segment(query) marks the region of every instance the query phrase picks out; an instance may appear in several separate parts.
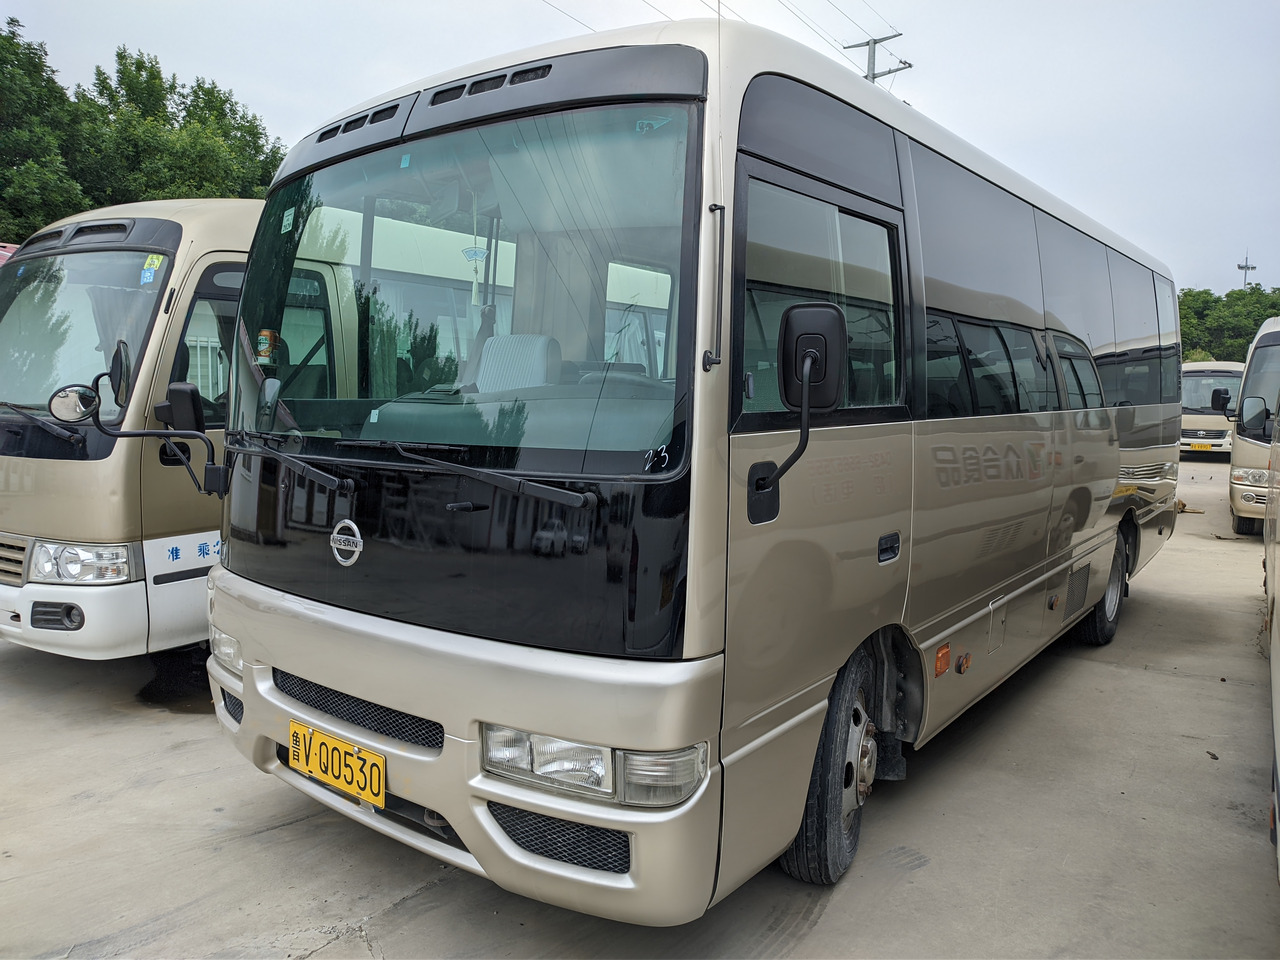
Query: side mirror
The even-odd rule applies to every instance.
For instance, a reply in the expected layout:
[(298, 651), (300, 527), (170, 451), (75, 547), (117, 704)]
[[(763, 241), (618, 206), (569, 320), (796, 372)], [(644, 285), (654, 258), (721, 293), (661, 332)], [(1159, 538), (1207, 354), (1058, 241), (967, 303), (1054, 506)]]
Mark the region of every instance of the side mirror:
[(1213, 388), (1211, 395), (1211, 408), (1216, 411), (1226, 414), (1231, 392), (1226, 388)]
[(1269, 426), (1270, 414), (1263, 399), (1259, 397), (1244, 397), (1240, 404), (1239, 422), (1246, 431), (1261, 433), (1265, 439), (1270, 439), (1270, 431)]
[(748, 474), (748, 517), (753, 524), (776, 518), (779, 500), (777, 482), (796, 463), (807, 447), (809, 436), (809, 419), (811, 411), (826, 412), (837, 408), (844, 397), (848, 347), (848, 337), (844, 314), (832, 303), (803, 303), (790, 306), (782, 314), (778, 344), (778, 372), (780, 397), (789, 410), (800, 413), (800, 438), (796, 449), (780, 467), (768, 462), (754, 464)]
[(782, 318), (778, 344), (779, 354), (778, 368), (780, 397), (790, 411), (803, 413), (805, 402), (805, 367), (808, 363), (808, 407), (810, 411), (827, 412), (838, 407), (843, 398), (847, 356), (848, 335), (842, 310), (830, 303), (806, 303), (793, 305), (785, 310)]
[(173, 429), (205, 433), (204, 413), (198, 388), (194, 383), (178, 381), (169, 383), (166, 401), (155, 405), (154, 412), (156, 417), (162, 424)]
[(54, 419), (64, 423), (78, 423), (90, 418), (99, 409), (100, 399), (95, 389), (86, 385), (69, 385), (58, 390), (49, 398), (48, 409)]
[(112, 358), (108, 374), (116, 406), (122, 409), (127, 405), (132, 379), (132, 371), (130, 353), (127, 342), (118, 339)]

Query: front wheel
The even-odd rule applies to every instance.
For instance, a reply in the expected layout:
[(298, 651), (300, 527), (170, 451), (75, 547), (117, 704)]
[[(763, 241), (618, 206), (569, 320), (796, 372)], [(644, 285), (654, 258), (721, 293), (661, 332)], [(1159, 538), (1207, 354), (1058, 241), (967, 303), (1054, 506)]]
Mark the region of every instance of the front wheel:
[(1103, 597), (1079, 624), (1079, 637), (1084, 644), (1102, 646), (1110, 643), (1117, 632), (1127, 577), (1127, 556), (1126, 541), (1122, 535), (1118, 535), (1105, 593)]
[(840, 671), (833, 686), (811, 776), (802, 822), (790, 848), (778, 860), (783, 871), (801, 881), (833, 885), (850, 866), (859, 842), (862, 810), (875, 778), (877, 755), (875, 728), (871, 721), (875, 671), (871, 656), (861, 647)]
[(1251, 535), (1257, 532), (1256, 526), (1257, 522), (1256, 518), (1242, 517), (1232, 514), (1233, 530), (1237, 535)]

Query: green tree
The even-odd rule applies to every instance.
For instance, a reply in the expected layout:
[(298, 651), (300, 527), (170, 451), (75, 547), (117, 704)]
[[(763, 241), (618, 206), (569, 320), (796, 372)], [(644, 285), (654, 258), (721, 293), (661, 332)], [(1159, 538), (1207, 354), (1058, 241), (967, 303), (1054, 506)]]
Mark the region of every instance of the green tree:
[(63, 158), (62, 148), (70, 123), (71, 103), (48, 63), (46, 45), (23, 40), (20, 21), (11, 17), (0, 35), (0, 241), (19, 242), (49, 221), (86, 208), (82, 191), (68, 171)]
[(1270, 317), (1280, 315), (1280, 288), (1265, 289), (1260, 285), (1251, 284), (1247, 288), (1231, 290), (1221, 297), (1206, 289), (1182, 289), (1179, 295), (1179, 310), (1182, 332), (1184, 360), (1191, 361), (1193, 351), (1196, 359), (1211, 359), (1223, 361), (1243, 361), (1249, 345), (1263, 321)]
[(51, 220), (87, 209), (117, 203), (179, 197), (262, 197), (285, 152), (282, 142), (269, 136), (261, 120), (235, 99), (232, 92), (203, 77), (188, 86), (164, 72), (155, 56), (118, 47), (112, 74), (97, 66), (92, 85), (78, 85), (70, 97), (48, 64), (45, 44), (23, 40), (19, 21), (10, 17), (0, 41), (0, 239), (18, 242)]

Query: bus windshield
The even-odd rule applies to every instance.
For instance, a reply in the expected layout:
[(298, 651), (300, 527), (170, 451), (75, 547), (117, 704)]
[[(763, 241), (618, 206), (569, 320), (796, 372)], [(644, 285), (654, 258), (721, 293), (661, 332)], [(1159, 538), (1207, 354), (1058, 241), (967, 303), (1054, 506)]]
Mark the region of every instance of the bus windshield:
[(1280, 391), (1280, 342), (1263, 342), (1255, 347), (1249, 358), (1243, 382), (1239, 394), (1240, 398), (1249, 397), (1259, 397), (1263, 399), (1274, 416), (1277, 395)]
[(270, 196), (248, 266), (233, 364), (232, 429), (291, 436), (302, 455), (356, 455), (336, 442), (359, 440), (360, 456), (396, 443), (429, 446), (433, 456), (475, 466), (577, 476), (634, 476), (675, 470), (683, 451), (691, 330), (678, 301), (692, 248), (686, 218), (691, 112), (685, 105), (651, 103), (581, 109), (499, 122), (398, 145), (343, 160), (286, 183)]
[(1231, 371), (1209, 371), (1197, 372), (1184, 370), (1182, 383), (1183, 395), (1183, 412), (1189, 414), (1213, 414), (1212, 401), (1213, 390), (1225, 389), (1229, 392), (1230, 404), (1234, 406), (1240, 395), (1241, 373)]
[[(75, 383), (88, 383), (108, 369), (118, 341), (125, 341), (136, 370), (161, 293), (165, 288), (171, 257), (157, 253), (117, 250), (86, 252), (6, 263), (0, 271), (0, 401), (29, 410), (42, 410), (58, 387)], [(112, 419), (121, 414), (109, 390), (102, 397), (104, 419)]]

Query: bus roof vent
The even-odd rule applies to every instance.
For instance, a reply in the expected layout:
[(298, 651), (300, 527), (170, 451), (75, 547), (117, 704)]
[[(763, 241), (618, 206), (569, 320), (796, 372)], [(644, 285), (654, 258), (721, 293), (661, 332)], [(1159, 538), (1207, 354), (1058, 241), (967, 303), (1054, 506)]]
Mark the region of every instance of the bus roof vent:
[(31, 238), (23, 245), (22, 252), (25, 253), (43, 246), (55, 245), (63, 235), (63, 230), (59, 229), (42, 234)]
[(466, 85), (459, 85), (438, 91), (431, 97), (430, 105), (434, 106), (456, 100), (462, 97), (466, 90)]
[(128, 234), (130, 224), (123, 222), (107, 222), (86, 224), (79, 226), (67, 241), (67, 244), (105, 242), (122, 239)]
[(472, 82), (468, 90), (468, 95), (473, 95), (487, 92), (502, 87), (506, 81), (506, 74), (482, 79)]
[(509, 85), (514, 85), (526, 82), (543, 79), (550, 74), (552, 68), (550, 64), (546, 64), (539, 66), (518, 71), (512, 74), (509, 81)]
[(334, 126), (321, 132), (317, 138), (317, 142), (323, 142), (331, 139), (335, 137), (340, 133), (340, 126)]
[(390, 119), (395, 116), (398, 111), (398, 103), (393, 105), (379, 109), (370, 114), (369, 121), (370, 124), (381, 122)]
[(349, 120), (342, 125), (341, 131), (345, 134), (359, 129), (365, 125), (368, 119), (367, 114)]

